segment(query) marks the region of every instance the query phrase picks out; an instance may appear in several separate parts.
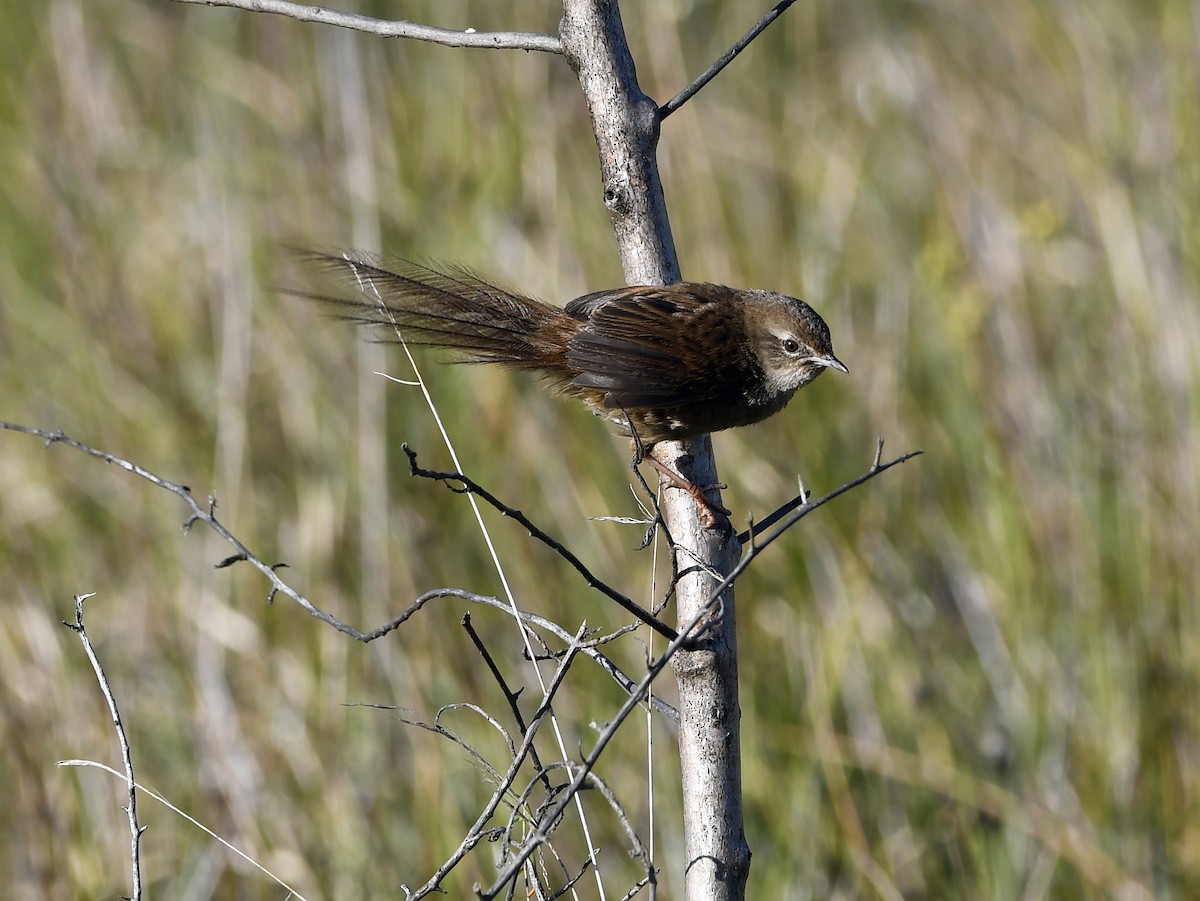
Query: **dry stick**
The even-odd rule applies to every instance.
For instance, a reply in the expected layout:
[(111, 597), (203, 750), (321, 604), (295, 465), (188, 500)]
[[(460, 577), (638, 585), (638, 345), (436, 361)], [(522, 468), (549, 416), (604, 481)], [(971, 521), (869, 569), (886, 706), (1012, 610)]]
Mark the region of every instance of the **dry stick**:
[[(526, 731), (527, 725), (521, 712), (518, 702), (521, 691), (513, 692), (479, 634), (474, 628), (468, 611), (460, 621), (481, 656), (506, 699), (515, 721), (522, 733)], [(531, 748), (530, 755), (535, 768), (541, 772), (545, 789), (549, 792), (553, 790), (535, 748)]]
[(523, 32), (477, 32), (473, 29), (459, 30), (440, 28), (403, 20), (386, 20), (280, 0), (175, 0), (179, 2), (216, 7), (231, 7), (251, 12), (276, 14), (302, 21), (336, 26), (384, 37), (410, 38), (446, 46), (491, 49), (513, 49), (563, 54), (561, 40), (553, 35)]
[(587, 583), (669, 640), (676, 638), (675, 631), (631, 599), (617, 591), (593, 575), (581, 561), (568, 549), (535, 525), (519, 510), (506, 505), (485, 489), (461, 473), (429, 471), (417, 466), (417, 455), (406, 443), (401, 448), (408, 457), (411, 475), (443, 482), (456, 481), (462, 484), (464, 491), (478, 496), (503, 515), (513, 519), (527, 529), (530, 535), (550, 547), (577, 570)]
[(666, 667), (677, 652), (693, 645), (711, 622), (710, 615), (719, 605), (723, 594), (763, 550), (810, 513), (851, 489), (920, 454), (920, 450), (907, 453), (885, 463), (881, 461), (883, 443), (880, 439), (871, 467), (866, 473), (815, 501), (804, 505), (792, 513), (781, 526), (756, 545), (711, 592), (698, 611), (650, 668), (613, 719), (604, 729), (580, 764), (571, 783), (555, 805), (546, 813), (537, 829), (507, 867), (488, 890), (476, 893), (479, 898), (492, 899), (511, 880), (535, 848), (549, 836), (548, 825), (555, 823), (573, 796), (581, 787), (617, 730), (649, 690), (651, 684)]
[[(288, 565), (283, 563), (266, 564), (215, 517), (216, 499), (209, 497), (207, 510), (196, 501), (188, 486), (173, 482), (113, 454), (93, 448), (65, 435), (61, 430), (52, 431), (0, 421), (0, 429), (42, 437), (48, 445), (62, 443), (127, 471), (181, 498), (192, 513), (183, 525), (186, 532), (196, 521), (206, 524), (238, 552), (216, 565), (223, 568), (237, 562), (246, 562), (261, 572), (272, 585), (266, 601), (271, 604), (276, 594), (282, 594), (297, 603), (312, 616), (360, 642), (369, 643), (394, 631), (432, 600), (449, 597), (489, 606), (511, 614), (511, 605), (496, 598), (456, 588), (437, 588), (420, 595), (399, 615), (372, 630), (363, 632), (327, 613), (281, 579), (275, 571)], [(634, 681), (596, 647), (624, 633), (619, 630), (612, 635), (582, 644), (579, 650), (595, 662), (627, 693), (634, 689)], [(565, 642), (572, 641), (572, 635), (555, 621), (521, 610), (520, 617), (523, 624), (551, 632)], [(653, 699), (654, 709), (677, 722), (679, 713), (669, 704)]]
[(795, 2), (795, 0), (782, 0), (770, 11), (721, 57), (717, 60), (691, 84), (664, 105), (659, 108), (660, 121), (678, 109), (696, 94), (739, 54), (773, 22)]
[[(692, 632), (705, 619), (724, 593), (762, 551), (808, 514), (837, 497), (893, 467), (923, 452), (918, 450), (884, 463), (880, 461), (884, 444), (880, 438), (870, 470), (816, 501), (801, 505), (775, 531), (756, 544), (713, 591), (684, 630), (676, 636), (636, 686), (626, 687), (629, 696), (615, 718), (602, 732), (571, 783), (536, 832), (528, 840), (501, 877), (484, 897), (492, 897), (513, 876), (536, 847), (548, 837), (546, 822), (554, 822), (583, 785), (599, 757), (623, 721), (646, 696), (650, 685), (679, 650), (692, 644), (701, 633)], [(43, 437), (48, 444), (63, 443), (129, 471), (181, 497), (193, 512), (186, 526), (198, 520), (206, 523), (239, 551), (230, 561), (245, 560), (261, 571), (272, 582), (271, 598), (276, 592), (286, 594), (319, 619), (341, 631), (366, 643), (395, 629), (430, 600), (444, 596), (458, 597), (508, 610), (504, 602), (456, 589), (437, 589), (419, 597), (404, 613), (369, 633), (363, 633), (319, 609), (276, 576), (275, 569), (282, 564), (270, 566), (261, 561), (214, 517), (215, 501), (211, 500), (207, 511), (196, 502), (187, 486), (173, 483), (116, 456), (89, 447), (63, 434), (0, 421), (0, 428)], [(483, 836), (477, 831), (487, 822), (503, 794), (502, 790), (490, 803), (456, 853), (414, 897), (419, 897), (432, 889)], [(541, 720), (548, 713), (551, 691), (547, 693), (502, 789), (507, 790)], [(522, 620), (561, 634), (561, 627), (523, 611)], [(579, 649), (577, 637), (556, 674), (556, 686), (565, 674), (565, 666)], [(609, 673), (620, 672), (613, 666)], [(460, 480), (458, 474), (446, 474)]]
[(120, 716), (115, 698), (102, 667), (86, 633), (83, 618), (83, 602), (95, 594), (75, 595), (75, 620), (73, 624), (64, 620), (63, 624), (77, 633), (95, 673), (106, 701), (120, 743), (128, 788), (128, 804), (126, 808), (131, 835), (132, 901), (142, 901), (142, 888), (140, 866), (140, 839), (146, 827), (139, 825), (137, 817), (137, 795), (129, 742)]

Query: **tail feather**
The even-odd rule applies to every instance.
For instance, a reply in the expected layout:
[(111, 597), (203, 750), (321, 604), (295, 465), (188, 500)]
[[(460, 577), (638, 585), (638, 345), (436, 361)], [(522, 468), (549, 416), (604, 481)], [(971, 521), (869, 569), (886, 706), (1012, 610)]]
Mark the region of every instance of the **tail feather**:
[(424, 265), (408, 261), (388, 261), (388, 268), (376, 257), (360, 254), (339, 256), (320, 253), (304, 253), (306, 260), (343, 283), (354, 285), (363, 296), (354, 298), (297, 292), (330, 306), (337, 318), (392, 330), (396, 334), (391, 339), (458, 350), (460, 362), (498, 363), (512, 368), (547, 371), (564, 365), (562, 350), (567, 335), (579, 325), (560, 308), (497, 286), (465, 267), (450, 265)]

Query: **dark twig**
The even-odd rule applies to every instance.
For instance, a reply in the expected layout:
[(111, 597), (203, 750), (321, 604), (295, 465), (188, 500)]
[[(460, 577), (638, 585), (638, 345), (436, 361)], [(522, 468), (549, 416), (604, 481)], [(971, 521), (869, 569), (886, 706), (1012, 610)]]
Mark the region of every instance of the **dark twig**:
[(134, 775), (130, 747), (114, 695), (85, 629), (83, 615), (83, 603), (94, 594), (75, 595), (75, 623), (63, 621), (64, 625), (73, 630), (79, 637), (97, 678), (108, 707), (120, 744), (128, 789), (128, 803), (126, 808), (131, 836), (132, 901), (142, 901), (142, 887), (140, 865), (140, 839), (146, 827), (139, 825), (137, 814), (137, 786)]
[(591, 869), (591, 860), (587, 859), (583, 864), (575, 875), (568, 880), (561, 888), (555, 891), (547, 897), (546, 901), (553, 901), (570, 893), (573, 893), (576, 886)]
[(737, 536), (740, 543), (744, 544), (748, 542), (752, 544), (757, 536), (772, 526), (789, 513), (803, 505), (812, 494), (803, 489), (799, 494), (779, 507), (760, 522), (755, 522), (751, 517), (747, 524), (747, 529)]
[[(469, 611), (462, 618), (461, 623), (484, 661), (504, 696), (516, 723), (523, 735), (527, 727), (518, 702), (520, 691), (513, 692), (479, 634), (474, 628)], [(543, 779), (545, 789), (549, 792), (553, 790), (548, 777), (545, 773), (535, 747), (531, 747), (530, 752), (531, 760)]]
[[(806, 503), (811, 493), (802, 488), (798, 495), (781, 506), (760, 523), (749, 522), (749, 528), (738, 535), (739, 542), (745, 544), (760, 535), (794, 510), (803, 509), (799, 516), (795, 517), (795, 522), (811, 511), (868, 480), (887, 468), (922, 454), (922, 450), (913, 451), (885, 464), (880, 464), (884, 442), (880, 437), (877, 442), (876, 452), (871, 468), (864, 474), (811, 504)], [(790, 521), (780, 531), (786, 530), (794, 522)]]
[(694, 96), (786, 10), (793, 4), (796, 0), (781, 0), (735, 44), (692, 83), (668, 102), (659, 108), (660, 120), (666, 118)]
[(467, 492), (477, 495), (503, 515), (513, 519), (526, 528), (530, 535), (553, 550), (579, 572), (589, 586), (596, 589), (647, 625), (669, 640), (673, 640), (676, 635), (675, 631), (631, 599), (617, 591), (594, 575), (570, 550), (534, 524), (520, 511), (505, 504), (485, 489), (463, 474), (455, 472), (440, 472), (422, 469), (417, 464), (417, 453), (404, 443), (402, 449), (409, 459), (410, 475), (442, 482), (459, 482)]
[(276, 14), (302, 21), (336, 26), (384, 37), (409, 38), (447, 46), (490, 49), (514, 49), (563, 54), (562, 41), (555, 35), (520, 32), (477, 32), (472, 29), (462, 30), (445, 29), (402, 20), (385, 20), (280, 0), (176, 0), (176, 2), (235, 8), (252, 12)]
[[(132, 473), (182, 499), (191, 512), (184, 526), (189, 529), (196, 522), (204, 523), (235, 548), (237, 553), (218, 564), (228, 566), (235, 562), (246, 562), (265, 575), (271, 585), (268, 601), (278, 593), (290, 598), (314, 617), (356, 640), (368, 643), (389, 634), (422, 609), (427, 603), (438, 598), (451, 597), (493, 607), (511, 615), (511, 605), (496, 598), (454, 588), (437, 588), (422, 594), (400, 614), (377, 628), (364, 632), (319, 609), (308, 599), (281, 579), (275, 571), (285, 564), (267, 564), (254, 554), (216, 518), (216, 500), (209, 499), (207, 509), (192, 497), (189, 486), (172, 482), (113, 454), (90, 447), (62, 433), (0, 421), (0, 428), (44, 438), (47, 447), (59, 442)], [(595, 647), (605, 639), (582, 645), (581, 651), (604, 669), (625, 692), (631, 691), (636, 683)], [(551, 632), (565, 642), (571, 642), (572, 634), (553, 621), (522, 610), (520, 616), (522, 624)], [(652, 702), (655, 710), (678, 722), (678, 714), (673, 707), (655, 698)]]
[(545, 841), (549, 834), (548, 826), (558, 820), (576, 792), (580, 790), (605, 749), (623, 723), (649, 691), (651, 685), (668, 665), (672, 657), (682, 649), (693, 646), (711, 622), (711, 613), (720, 607), (723, 594), (765, 549), (808, 514), (849, 490), (918, 455), (921, 451), (910, 452), (885, 463), (881, 462), (882, 444), (877, 447), (870, 469), (865, 474), (822, 497), (797, 509), (775, 530), (758, 543), (715, 587), (690, 621), (680, 629), (679, 636), (669, 644), (660, 657), (650, 667), (613, 718), (600, 733), (592, 748), (573, 772), (573, 778), (554, 804), (540, 817), (538, 828), (527, 837), (525, 843), (488, 889), (477, 893), (480, 898), (493, 899), (514, 876), (539, 844)]

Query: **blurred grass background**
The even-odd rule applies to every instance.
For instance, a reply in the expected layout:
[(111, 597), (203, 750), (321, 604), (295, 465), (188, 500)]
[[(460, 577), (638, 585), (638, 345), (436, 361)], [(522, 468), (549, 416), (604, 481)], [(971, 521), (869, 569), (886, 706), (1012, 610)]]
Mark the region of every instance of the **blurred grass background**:
[[(803, 481), (819, 494), (863, 472), (881, 435), (894, 453), (921, 446), (927, 454), (819, 512), (770, 553), (739, 587), (746, 794), (753, 898), (1179, 898), (1200, 896), (1200, 609), (1197, 604), (1200, 200), (1200, 11), (1186, 1), (863, 2), (798, 4), (706, 91), (665, 124), (660, 155), (684, 275), (799, 294), (823, 312), (851, 377), (826, 376), (768, 424), (714, 438), (730, 506), (762, 516)], [(57, 429), (217, 497), (224, 522), (329, 612), (367, 629), (434, 585), (500, 591), (464, 499), (405, 475), (404, 440), (433, 468), (450, 466), (419, 396), (370, 374), (378, 368), (406, 376), (401, 358), (274, 289), (300, 282), (281, 245), (354, 246), (464, 262), (541, 297), (561, 300), (620, 281), (583, 103), (560, 57), (450, 49), (358, 36), (272, 17), (144, 0), (51, 0), (6, 11), (0, 55), (0, 418)], [(254, 572), (211, 568), (230, 551), (203, 529), (181, 536), (182, 507), (173, 497), (66, 448), (0, 434), (0, 785), (0, 872), (15, 899), (107, 897), (129, 890), (121, 786), (99, 772), (56, 769), (59, 758), (118, 759), (110, 724), (77, 639), (60, 625), (75, 593), (95, 591), (87, 621), (122, 707), (140, 777), (313, 898), (397, 897), (451, 853), (490, 790), (460, 750), (357, 703), (393, 704), (430, 716), (440, 705), (469, 699), (499, 712), (502, 700), (457, 625), (461, 606), (433, 606), (388, 638), (364, 648), (267, 594)], [(533, 380), (435, 364), (421, 357), (468, 471), (573, 546), (601, 576), (646, 599), (651, 567), (637, 532), (586, 517), (634, 513), (620, 441), (583, 410), (547, 399)], [(666, 0), (623, 10), (645, 91), (663, 102), (748, 27), (765, 3)], [(154, 896), (277, 899), (281, 892), (192, 827), (146, 800), (145, 874)], [(624, 620), (518, 529), (491, 518), (521, 602), (574, 628)], [(457, 28), (555, 30), (557, 4), (419, 0), (354, 8)], [(656, 751), (656, 844), (665, 898), (680, 893), (675, 748), (660, 722)], [(560, 704), (572, 750), (618, 707), (619, 692), (582, 664)], [(631, 726), (600, 769), (646, 830), (644, 725)], [(633, 880), (616, 827), (594, 807), (611, 897)], [(517, 683), (517, 637), (496, 615), (475, 613)], [(485, 849), (446, 883), (454, 898), (491, 873)], [(453, 726), (497, 755), (495, 735), (461, 714)], [(634, 672), (644, 651), (631, 642), (616, 656)]]

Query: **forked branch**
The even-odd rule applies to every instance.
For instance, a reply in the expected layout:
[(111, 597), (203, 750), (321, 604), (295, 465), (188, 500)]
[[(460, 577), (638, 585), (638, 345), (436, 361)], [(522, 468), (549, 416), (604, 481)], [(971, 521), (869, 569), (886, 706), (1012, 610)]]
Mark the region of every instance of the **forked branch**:
[(713, 63), (708, 69), (677, 95), (659, 108), (660, 121), (678, 109), (711, 81), (772, 23), (796, 1), (794, 0), (781, 0), (740, 39), (724, 54)]

